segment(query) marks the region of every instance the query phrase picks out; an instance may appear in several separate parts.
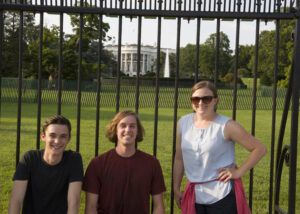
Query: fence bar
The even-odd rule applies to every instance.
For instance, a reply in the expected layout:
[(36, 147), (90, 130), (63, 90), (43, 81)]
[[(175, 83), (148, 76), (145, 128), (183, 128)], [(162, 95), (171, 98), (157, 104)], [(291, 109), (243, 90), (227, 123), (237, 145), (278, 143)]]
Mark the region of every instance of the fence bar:
[(216, 32), (216, 44), (215, 57), (216, 55), (215, 60), (215, 67), (214, 80), (214, 84), (217, 88), (218, 73), (219, 67), (219, 57), (220, 41), (220, 20), (218, 17), (217, 21)]
[(278, 71), (279, 49), (279, 36), (280, 20), (276, 20), (276, 33), (275, 48), (274, 69), (274, 77), (273, 84), (274, 82), (273, 91), (273, 96), (272, 101), (273, 99), (272, 114), (272, 120), (271, 139), (271, 148), (270, 167), (270, 178), (269, 185), (270, 183), (269, 194), (269, 213), (272, 213), (273, 203), (273, 192), (274, 172), (274, 163), (275, 139), (276, 119), (277, 95), (277, 91)]
[[(76, 141), (76, 151), (79, 152), (80, 142), (80, 127), (81, 109), (81, 81), (82, 63), (82, 33), (84, 24), (83, 21), (83, 15), (84, 14), (80, 13), (80, 20), (79, 39), (79, 45), (78, 64), (78, 74), (77, 79), (78, 77), (77, 88), (77, 97), (78, 101), (77, 106), (77, 124)], [(81, 0), (80, 2), (81, 6), (83, 5), (83, 1)]]
[[(139, 105), (139, 94), (140, 72), (141, 67), (140, 69), (141, 53), (141, 34), (142, 22), (142, 18), (140, 15), (138, 18), (138, 39), (137, 44), (138, 42), (137, 49), (137, 66), (136, 83), (136, 98), (135, 109), (136, 113), (138, 113)], [(142, 1), (140, 1), (140, 8), (142, 5)]]
[(235, 120), (236, 120), (236, 113), (237, 95), (237, 87), (238, 73), (239, 63), (238, 65), (239, 59), (239, 48), (240, 30), (240, 19), (237, 19), (236, 22), (236, 33), (235, 50), (235, 59), (234, 76), (234, 83), (233, 100), (233, 108), (232, 119)]
[[(260, 22), (260, 21), (258, 18), (256, 21), (256, 28), (255, 47), (255, 52), (254, 71), (253, 92), (253, 98), (252, 103), (253, 107), (252, 108), (252, 122), (251, 133), (254, 137), (255, 135), (255, 129), (256, 113), (257, 89), (257, 82), (258, 64), (258, 58), (259, 40)], [(254, 170), (253, 167), (250, 171), (249, 186), (249, 204), (251, 211), (252, 209), (253, 189), (253, 178)]]
[[(96, 125), (95, 144), (95, 156), (98, 156), (99, 140), (99, 128), (100, 110), (101, 86), (101, 80), (102, 72), (101, 67), (102, 57), (102, 39), (103, 35), (102, 31), (103, 31), (102, 27), (103, 21), (103, 16), (101, 13), (99, 16), (99, 21), (98, 46), (98, 67), (97, 86), (97, 95), (96, 114)], [(102, 1), (99, 3), (102, 4)]]
[(196, 40), (196, 57), (195, 68), (195, 72), (194, 83), (198, 82), (198, 77), (199, 73), (198, 69), (199, 65), (199, 56), (200, 40), (200, 27), (201, 21), (199, 17), (197, 19), (197, 25)]
[[(2, 54), (3, 50), (3, 45), (4, 29), (4, 23), (3, 18), (4, 20), (3, 14), (3, 10), (0, 10), (0, 120), (1, 122), (2, 110), (2, 72), (3, 56)], [(4, 0), (0, 0), (1, 5), (3, 1)]]
[(275, 206), (274, 208), (275, 214), (278, 214), (278, 210), (281, 213), (285, 213), (285, 211), (281, 208), (279, 206), (279, 197), (280, 187), (283, 164), (286, 156), (286, 154), (287, 156), (290, 149), (290, 146), (288, 145), (286, 145), (283, 149), (280, 155), (278, 162), (278, 171), (277, 169), (276, 174), (275, 187), (276, 185), (275, 194)]
[(181, 19), (179, 16), (177, 19), (177, 38), (176, 53), (176, 57), (175, 84), (174, 103), (174, 108), (173, 127), (173, 147), (172, 152), (173, 150), (172, 157), (172, 171), (171, 190), (171, 214), (173, 214), (174, 204), (174, 190), (173, 186), (174, 182), (173, 178), (174, 164), (174, 160), (176, 149), (176, 143), (177, 123), (177, 116), (178, 96), (178, 85), (179, 73), (179, 69), (180, 49), (180, 43), (181, 23)]
[[(157, 152), (157, 138), (158, 120), (158, 112), (159, 94), (159, 77), (161, 65), (160, 60), (160, 55), (161, 37), (161, 17), (158, 17), (157, 37), (157, 61), (156, 70), (155, 89), (155, 109), (154, 128), (154, 136), (153, 151), (153, 155), (156, 156)], [(161, 8), (161, 3), (159, 5)]]
[[(294, 65), (295, 57), (293, 57), (292, 65), (291, 67), (289, 80), (287, 92), (286, 92), (284, 108), (282, 116), (280, 129), (279, 134), (277, 147), (276, 166), (275, 188), (275, 192), (274, 203), (275, 207), (280, 204), (279, 203), (279, 202), (280, 182), (282, 169), (281, 162), (281, 157), (284, 153), (284, 150), (282, 150), (282, 147), (285, 130), (286, 126), (288, 113), (289, 111), (290, 101), (292, 96), (293, 82)], [(275, 214), (278, 214), (277, 210), (275, 209)], [(293, 54), (295, 55), (295, 48)]]
[(21, 122), (21, 111), (22, 93), (22, 86), (23, 72), (22, 74), (23, 66), (22, 62), (23, 58), (23, 20), (23, 11), (20, 11), (20, 15), (19, 32), (19, 66), (18, 71), (18, 97), (17, 124), (17, 133), (16, 152), (16, 167), (19, 161), (20, 151), (20, 140)]
[[(298, 132), (298, 128), (299, 106), (299, 92), (300, 88), (299, 84), (300, 78), (300, 61), (299, 63), (300, 55), (300, 41), (299, 37), (300, 33), (300, 18), (298, 17), (296, 21), (296, 30), (294, 36), (295, 37), (294, 44), (295, 56), (294, 54), (295, 60), (294, 59), (295, 64), (293, 78), (294, 79), (292, 99), (291, 128), (291, 133), (290, 144), (291, 146), (289, 164), (290, 168), (289, 173), (289, 192), (288, 213), (291, 214), (295, 214), (296, 198), (296, 185), (297, 163), (297, 152)], [(299, 10), (300, 6), (299, 1), (297, 1), (297, 7)]]
[(37, 126), (36, 145), (36, 149), (39, 150), (40, 148), (40, 136), (41, 118), (41, 101), (42, 89), (41, 91), (42, 85), (42, 67), (43, 55), (42, 51), (43, 45), (43, 28), (44, 18), (44, 14), (42, 11), (40, 14), (40, 31), (39, 50), (39, 63), (38, 76), (38, 80), (37, 99), (38, 106), (37, 113)]
[(116, 113), (120, 112), (119, 111), (120, 94), (120, 74), (121, 60), (121, 54), (122, 38), (122, 16), (119, 16), (119, 23), (118, 40), (118, 51), (117, 68), (117, 84), (116, 101)]
[[(59, 49), (59, 62), (58, 79), (58, 105), (57, 114), (61, 115), (61, 108), (62, 90), (62, 79), (63, 61), (63, 53), (62, 55), (63, 49), (63, 22), (64, 16), (63, 18), (63, 13), (60, 13), (60, 32)], [(63, 0), (60, 1), (63, 2)]]

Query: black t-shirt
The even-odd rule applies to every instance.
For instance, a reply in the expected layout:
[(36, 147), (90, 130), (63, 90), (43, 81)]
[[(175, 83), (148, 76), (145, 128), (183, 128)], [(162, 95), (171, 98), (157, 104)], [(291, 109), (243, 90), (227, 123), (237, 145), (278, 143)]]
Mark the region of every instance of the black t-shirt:
[(44, 150), (27, 151), (21, 159), (14, 175), (13, 180), (28, 180), (28, 184), (25, 197), (24, 199), (22, 213), (25, 214), (63, 214), (67, 213), (67, 196), (69, 183), (77, 181), (82, 181), (83, 177), (83, 168), (81, 155), (79, 153), (69, 150), (64, 152), (61, 162), (53, 166), (46, 163), (43, 159)]

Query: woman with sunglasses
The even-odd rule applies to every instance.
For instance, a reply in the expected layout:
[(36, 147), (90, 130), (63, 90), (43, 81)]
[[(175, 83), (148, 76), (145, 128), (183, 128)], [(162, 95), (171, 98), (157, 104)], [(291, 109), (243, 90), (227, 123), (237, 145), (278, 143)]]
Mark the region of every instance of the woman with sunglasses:
[[(180, 118), (177, 129), (177, 141), (174, 168), (174, 191), (176, 203), (181, 210), (183, 214), (221, 214), (250, 213), (243, 190), (240, 178), (249, 170), (254, 167), (267, 151), (266, 147), (259, 141), (245, 130), (241, 125), (225, 116), (216, 113), (216, 106), (218, 102), (218, 97), (216, 88), (210, 81), (202, 81), (195, 84), (192, 89), (190, 98), (194, 112)], [(238, 169), (235, 165), (235, 147), (234, 142), (238, 143), (250, 152), (249, 156)], [(181, 193), (180, 188), (184, 172), (184, 170), (188, 181), (185, 192)]]

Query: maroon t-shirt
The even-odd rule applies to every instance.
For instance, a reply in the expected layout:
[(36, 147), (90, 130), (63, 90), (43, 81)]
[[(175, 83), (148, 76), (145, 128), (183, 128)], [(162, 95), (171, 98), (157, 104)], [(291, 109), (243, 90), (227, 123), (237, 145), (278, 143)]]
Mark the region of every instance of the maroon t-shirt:
[(127, 158), (119, 156), (114, 149), (111, 150), (93, 159), (92, 159), (86, 171), (82, 190), (99, 195), (98, 204), (98, 214), (148, 214), (150, 211), (150, 195), (160, 194), (166, 190), (162, 173), (161, 167), (158, 160), (153, 156), (138, 150), (136, 152), (133, 156)]

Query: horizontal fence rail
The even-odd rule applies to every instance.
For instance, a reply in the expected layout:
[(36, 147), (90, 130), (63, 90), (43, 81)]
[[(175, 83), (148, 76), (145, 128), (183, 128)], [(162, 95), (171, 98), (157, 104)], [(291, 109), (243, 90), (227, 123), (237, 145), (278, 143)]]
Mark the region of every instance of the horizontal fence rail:
[(278, 18), (285, 19), (291, 19), (295, 17), (294, 15), (300, 16), (299, 12), (295, 11), (295, 1), (291, 0), (260, 0), (256, 1), (246, 0), (241, 1), (235, 0), (230, 1), (228, 0), (181, 0), (177, 1), (171, 0), (105, 0), (84, 0), (79, 1), (73, 0), (44, 0), (40, 1), (36, 0), (3, 0), (0, 4), (0, 9), (17, 10), (53, 12), (80, 13), (99, 13), (107, 15), (127, 15), (133, 17), (141, 15), (156, 18), (157, 16), (170, 17), (188, 17), (189, 19), (197, 17), (218, 18), (236, 18), (253, 19), (257, 18), (268, 19), (274, 19)]
[[(272, 13), (277, 12), (282, 13), (286, 13), (291, 11), (295, 5), (295, 1), (291, 0), (277, 0), (279, 1), (269, 0), (252, 1), (250, 0), (231, 0), (233, 1), (225, 0), (181, 0), (177, 1), (171, 0), (85, 0), (81, 1), (71, 0), (22, 0), (24, 1), (16, 0), (3, 0), (3, 4), (18, 5), (40, 6), (57, 7), (70, 7), (74, 8), (81, 7), (90, 8), (88, 7), (99, 8), (112, 9), (155, 10), (180, 11), (185, 11), (192, 12), (190, 11), (217, 12), (238, 12), (257, 13), (255, 12)], [(278, 7), (282, 7), (282, 10), (278, 11)]]

